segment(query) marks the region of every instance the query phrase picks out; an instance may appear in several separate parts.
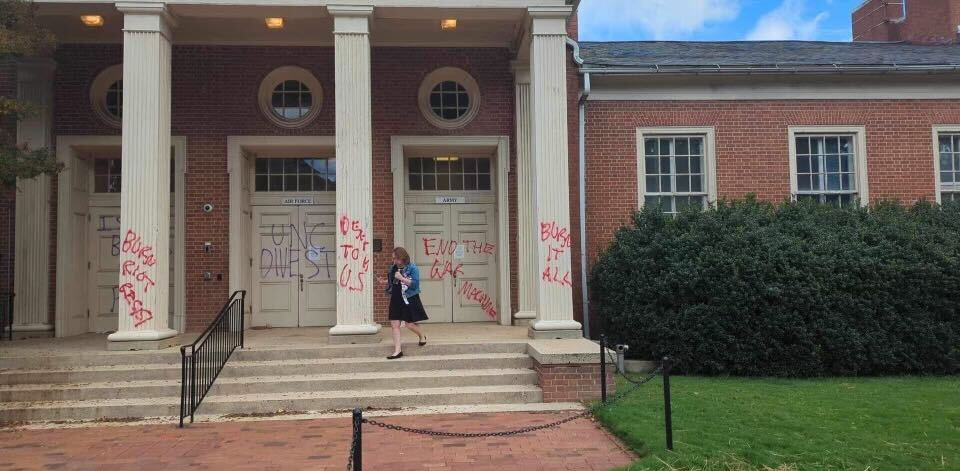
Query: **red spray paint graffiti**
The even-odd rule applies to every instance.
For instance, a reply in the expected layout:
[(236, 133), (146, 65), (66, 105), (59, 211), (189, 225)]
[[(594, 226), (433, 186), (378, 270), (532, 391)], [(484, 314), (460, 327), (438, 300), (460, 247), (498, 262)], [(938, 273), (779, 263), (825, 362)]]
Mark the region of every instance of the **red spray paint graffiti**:
[(572, 287), (572, 282), (570, 270), (561, 268), (561, 263), (566, 261), (569, 266), (568, 258), (562, 258), (572, 245), (572, 238), (569, 229), (554, 222), (540, 222), (540, 241), (545, 247), (547, 253), (544, 270), (541, 276), (543, 282), (559, 285), (563, 287)]
[(498, 317), (497, 311), (495, 307), (496, 303), (483, 289), (475, 286), (470, 282), (465, 281), (459, 291), (462, 298), (468, 301), (474, 301), (480, 304), (480, 307), (491, 319), (496, 320)]
[(157, 262), (153, 247), (144, 243), (141, 237), (134, 230), (128, 229), (120, 248), (121, 252), (133, 255), (134, 259), (126, 260), (122, 263), (120, 277), (129, 280), (119, 285), (118, 295), (123, 298), (129, 308), (129, 316), (133, 318), (135, 328), (140, 328), (153, 318), (152, 310), (147, 307), (139, 297), (135, 283), (142, 285), (143, 293), (147, 293), (156, 284), (151, 275), (149, 268), (155, 266)]
[(447, 240), (440, 238), (422, 237), (424, 255), (434, 257), (430, 272), (430, 278), (434, 280), (442, 280), (449, 276), (453, 278), (463, 275), (463, 264), (444, 259), (451, 256), (457, 256), (461, 257), (468, 254), (486, 256), (495, 255), (496, 245), (485, 241), (467, 239), (459, 240)]
[(368, 249), (370, 244), (367, 231), (360, 220), (353, 219), (346, 215), (342, 215), (339, 222), (340, 234), (346, 237), (346, 241), (340, 245), (338, 255), (345, 261), (339, 275), (339, 284), (349, 292), (362, 292), (365, 288), (365, 278), (370, 269), (370, 260), (368, 254)]

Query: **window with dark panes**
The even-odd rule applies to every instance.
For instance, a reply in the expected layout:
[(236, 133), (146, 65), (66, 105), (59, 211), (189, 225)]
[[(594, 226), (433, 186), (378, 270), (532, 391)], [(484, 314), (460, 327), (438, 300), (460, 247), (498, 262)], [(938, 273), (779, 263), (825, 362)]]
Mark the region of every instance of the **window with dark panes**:
[(960, 133), (956, 134), (950, 134), (942, 133), (938, 135), (939, 166), (939, 174), (941, 197), (942, 202), (960, 201)]
[[(122, 161), (118, 158), (110, 159), (96, 159), (93, 161), (94, 181), (94, 193), (120, 193), (122, 185), (121, 173), (122, 171)], [(175, 170), (175, 161), (171, 160), (170, 185), (170, 191), (172, 194), (175, 190), (176, 175)]]
[(854, 135), (796, 135), (796, 166), (797, 198), (801, 200), (812, 200), (844, 207), (856, 204), (858, 195), (855, 147)]
[(644, 205), (659, 206), (665, 213), (674, 214), (686, 207), (706, 207), (708, 196), (706, 178), (706, 156), (703, 136), (659, 136), (644, 138)]
[(489, 158), (435, 157), (431, 158), (410, 158), (408, 162), (408, 177), (409, 189), (413, 191), (489, 191), (491, 187), (491, 162)]
[(255, 191), (260, 192), (323, 192), (336, 190), (336, 160), (331, 158), (256, 158), (255, 163)]

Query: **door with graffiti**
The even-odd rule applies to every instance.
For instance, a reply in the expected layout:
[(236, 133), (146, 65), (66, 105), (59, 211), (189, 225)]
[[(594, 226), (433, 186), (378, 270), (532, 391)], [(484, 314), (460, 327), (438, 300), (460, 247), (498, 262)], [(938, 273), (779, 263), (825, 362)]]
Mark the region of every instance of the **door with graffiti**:
[(421, 272), (422, 300), (432, 322), (474, 322), (495, 321), (499, 318), (497, 310), (497, 257), (495, 211), (493, 204), (416, 204), (407, 206), (405, 217), (408, 226), (405, 237), (410, 253)]
[(253, 326), (294, 327), (330, 326), (336, 325), (335, 244), (335, 209), (333, 205), (316, 205), (292, 206), (254, 206), (253, 211), (254, 242), (251, 263), (253, 270)]
[[(115, 331), (118, 326), (118, 311), (121, 307), (118, 301), (118, 283), (120, 267), (119, 259), (121, 242), (120, 206), (90, 206), (88, 228), (88, 267), (89, 332), (104, 332)], [(171, 207), (170, 226), (170, 290), (169, 315), (173, 316), (174, 302), (174, 270), (173, 257), (175, 234), (174, 225), (175, 217)]]

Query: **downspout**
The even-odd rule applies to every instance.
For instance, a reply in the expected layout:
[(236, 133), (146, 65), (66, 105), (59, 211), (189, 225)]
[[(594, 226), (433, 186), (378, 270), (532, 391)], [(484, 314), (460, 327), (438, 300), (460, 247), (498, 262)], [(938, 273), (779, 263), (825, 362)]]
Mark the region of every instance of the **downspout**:
[[(583, 85), (578, 102), (578, 188), (580, 244), (581, 282), (582, 311), (584, 336), (590, 339), (590, 322), (587, 262), (586, 200), (585, 177), (585, 123), (586, 103), (591, 91), (590, 73), (586, 71), (583, 75)], [(572, 55), (573, 59), (578, 66), (582, 66), (584, 62), (580, 55), (580, 47), (576, 41), (568, 37), (566, 41), (573, 51)]]

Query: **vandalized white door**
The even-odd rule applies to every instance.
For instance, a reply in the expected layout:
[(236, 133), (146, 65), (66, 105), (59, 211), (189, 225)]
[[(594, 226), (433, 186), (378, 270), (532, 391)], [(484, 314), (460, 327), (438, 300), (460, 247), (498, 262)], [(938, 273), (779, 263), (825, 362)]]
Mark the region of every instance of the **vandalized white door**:
[(253, 282), (253, 326), (286, 327), (329, 326), (336, 324), (335, 250), (335, 211), (332, 205), (320, 206), (257, 206), (253, 208), (254, 227)]
[[(123, 241), (123, 234), (121, 234), (120, 206), (95, 207), (90, 208), (88, 227), (88, 286), (89, 314), (88, 329), (92, 332), (104, 332), (115, 331), (118, 326), (118, 316), (129, 314), (124, 311), (127, 305), (119, 300), (118, 280), (120, 269), (119, 256)], [(171, 207), (170, 230), (170, 259), (169, 270), (170, 296), (168, 317), (172, 318), (175, 307), (174, 263), (175, 237), (174, 223), (175, 216)]]
[(406, 210), (407, 231), (406, 236), (407, 248), (421, 272), (421, 298), (431, 322), (473, 322), (494, 321), (498, 319), (497, 302), (496, 230), (493, 204), (451, 204), (447, 205), (409, 205)]

